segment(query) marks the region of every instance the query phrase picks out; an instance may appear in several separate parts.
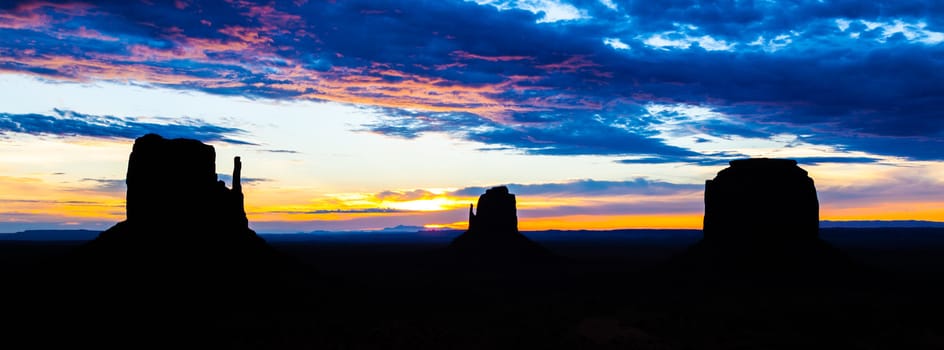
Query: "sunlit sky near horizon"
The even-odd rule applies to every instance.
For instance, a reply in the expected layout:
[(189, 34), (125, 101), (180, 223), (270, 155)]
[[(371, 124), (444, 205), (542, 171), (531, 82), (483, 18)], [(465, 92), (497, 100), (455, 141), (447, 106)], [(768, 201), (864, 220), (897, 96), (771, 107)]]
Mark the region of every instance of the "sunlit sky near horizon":
[(131, 0), (127, 1), (5, 1), (0, 4), (0, 233), (26, 229), (105, 228), (124, 218), (124, 177), (133, 139), (149, 132), (198, 139), (216, 147), (218, 174), (230, 173), (233, 156), (242, 156), (247, 210), (252, 227), (259, 232), (380, 229), (399, 225), (464, 228), (469, 206), (489, 186), (506, 185), (517, 195), (520, 229), (701, 228), (703, 185), (733, 159), (749, 157), (794, 158), (816, 180), (823, 220), (944, 220), (944, 4), (940, 1), (620, 1), (616, 0), (336, 1), (185, 1)]

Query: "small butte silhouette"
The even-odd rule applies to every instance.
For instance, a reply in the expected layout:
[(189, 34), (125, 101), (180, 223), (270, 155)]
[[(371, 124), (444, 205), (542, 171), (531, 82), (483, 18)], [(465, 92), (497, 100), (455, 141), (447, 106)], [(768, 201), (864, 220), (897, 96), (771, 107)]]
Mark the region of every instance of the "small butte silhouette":
[(453, 240), (446, 250), (457, 258), (485, 264), (495, 263), (520, 262), (539, 263), (559, 259), (543, 247), (521, 234), (518, 229), (515, 195), (510, 193), (506, 186), (498, 186), (487, 190), (479, 198), (477, 204), (477, 213), (472, 212), (474, 206), (470, 205), (468, 230)]

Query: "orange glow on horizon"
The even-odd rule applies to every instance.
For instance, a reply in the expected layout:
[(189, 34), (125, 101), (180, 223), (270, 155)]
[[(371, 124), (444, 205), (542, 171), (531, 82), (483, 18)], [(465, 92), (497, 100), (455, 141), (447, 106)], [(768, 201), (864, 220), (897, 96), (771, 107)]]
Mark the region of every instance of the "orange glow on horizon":
[(822, 220), (845, 221), (856, 220), (916, 220), (944, 222), (944, 202), (907, 202), (905, 203), (877, 203), (869, 207), (849, 208), (825, 208), (821, 209), (820, 218)]
[(466, 230), (468, 227), (468, 221), (460, 221), (462, 222), (457, 222), (446, 224), (428, 224), (422, 225), (428, 229), (443, 229), (462, 230)]
[(558, 229), (567, 230), (603, 230), (626, 229), (701, 229), (703, 220), (701, 213), (694, 214), (652, 214), (630, 215), (574, 215), (542, 218), (536, 219), (519, 218), (519, 230), (525, 231)]
[[(519, 230), (524, 231), (556, 230), (606, 230), (629, 229), (701, 229), (703, 219), (702, 214), (666, 214), (624, 215), (573, 215), (536, 218), (519, 218)], [(430, 228), (441, 228), (465, 230), (469, 227), (467, 221), (444, 224), (427, 224), (423, 226)]]
[[(248, 184), (246, 209), (250, 222), (297, 228), (301, 232), (322, 222), (331, 222), (334, 228), (349, 225), (367, 225), (378, 228), (391, 227), (399, 224), (422, 225), (431, 229), (467, 229), (468, 223), (463, 220), (469, 204), (476, 202), (476, 197), (452, 196), (454, 188), (416, 189), (375, 192), (326, 193), (307, 187), (266, 187)], [(690, 204), (700, 200), (701, 193), (659, 195), (583, 196), (548, 196), (534, 195), (518, 198), (519, 229), (523, 231), (544, 230), (683, 229), (702, 229), (703, 212), (635, 214), (603, 211), (617, 204), (635, 203), (643, 206), (647, 203), (656, 203), (670, 209), (673, 203)], [(18, 176), (0, 176), (0, 205), (0, 222), (64, 222), (124, 221), (124, 192), (114, 188), (106, 189), (78, 174), (71, 177), (59, 175), (29, 174)], [(861, 203), (853, 201), (821, 203), (820, 219), (834, 221), (869, 220), (919, 220), (944, 222), (944, 202), (929, 198), (891, 198), (884, 202), (877, 201)], [(96, 153), (103, 159), (95, 163), (126, 158), (127, 147), (114, 142), (81, 139), (71, 144), (79, 152), (81, 147), (96, 147), (110, 151)], [(3, 159), (19, 164), (31, 160), (17, 152), (8, 152)], [(50, 141), (38, 143), (44, 152), (51, 152), (62, 144)], [(568, 215), (567, 207), (584, 207), (582, 215)], [(599, 212), (587, 210), (595, 207), (601, 208)]]

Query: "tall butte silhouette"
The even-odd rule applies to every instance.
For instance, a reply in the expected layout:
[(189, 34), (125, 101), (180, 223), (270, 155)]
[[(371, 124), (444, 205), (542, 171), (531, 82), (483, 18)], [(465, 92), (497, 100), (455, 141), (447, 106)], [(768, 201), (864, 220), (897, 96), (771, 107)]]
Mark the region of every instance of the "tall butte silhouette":
[(236, 156), (231, 189), (217, 179), (214, 148), (192, 139), (167, 139), (155, 134), (149, 134), (135, 140), (129, 161), (127, 175), (127, 217), (66, 257), (57, 265), (72, 294), (107, 312), (119, 313), (124, 318), (142, 319), (152, 312), (165, 314), (171, 310), (211, 310), (229, 312), (235, 304), (242, 310), (262, 307), (274, 300), (287, 302), (305, 290), (313, 271), (276, 251), (250, 229), (243, 206), (244, 198), (241, 183), (241, 160)]
[(755, 158), (730, 161), (729, 167), (720, 171), (715, 178), (706, 181), (704, 202), (705, 206), (703, 239), (670, 262), (670, 266), (681, 269), (683, 274), (694, 273), (700, 278), (712, 278), (720, 276), (741, 277), (752, 280), (777, 279), (792, 276), (791, 280), (813, 278), (858, 271), (857, 267), (836, 249), (819, 238), (819, 204), (813, 179), (794, 160)]
[(500, 186), (489, 189), (479, 197), (477, 204), (477, 213), (473, 213), (473, 205), (469, 210), (469, 226), (468, 230), (453, 240), (447, 250), (457, 257), (483, 263), (504, 263), (513, 261), (528, 262), (544, 262), (556, 259), (554, 255), (538, 244), (530, 240), (518, 231), (515, 195), (510, 193), (506, 186)]
[(177, 239), (188, 241), (187, 248), (223, 247), (241, 249), (249, 247), (258, 247), (265, 243), (248, 226), (241, 183), (241, 157), (235, 157), (231, 189), (217, 179), (214, 148), (192, 139), (166, 139), (153, 133), (136, 139), (129, 161), (126, 182), (127, 186), (126, 209), (127, 220), (119, 223), (104, 232), (93, 241), (93, 245), (130, 245), (148, 249), (169, 244), (183, 247)]

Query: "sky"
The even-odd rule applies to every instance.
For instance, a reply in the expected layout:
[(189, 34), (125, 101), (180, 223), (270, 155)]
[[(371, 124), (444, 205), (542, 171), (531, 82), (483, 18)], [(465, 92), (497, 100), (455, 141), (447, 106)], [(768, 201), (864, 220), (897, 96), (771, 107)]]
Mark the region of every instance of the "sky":
[(815, 181), (823, 220), (944, 220), (944, 3), (938, 1), (643, 1), (585, 0), (366, 1), (130, 0), (126, 1), (5, 1), (0, 4), (0, 233), (29, 229), (104, 229), (124, 219), (124, 177), (133, 140), (147, 133), (198, 139), (216, 147), (219, 178), (228, 182), (234, 156), (242, 156), (246, 211), (257, 232), (304, 232), (318, 230), (372, 230), (401, 225), (465, 229), (469, 205), (489, 186), (506, 185), (516, 194), (520, 229), (701, 228), (704, 184), (733, 159), (760, 157), (796, 159)]

